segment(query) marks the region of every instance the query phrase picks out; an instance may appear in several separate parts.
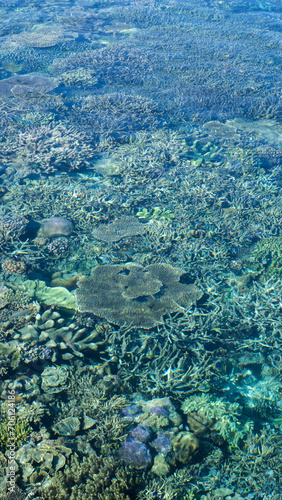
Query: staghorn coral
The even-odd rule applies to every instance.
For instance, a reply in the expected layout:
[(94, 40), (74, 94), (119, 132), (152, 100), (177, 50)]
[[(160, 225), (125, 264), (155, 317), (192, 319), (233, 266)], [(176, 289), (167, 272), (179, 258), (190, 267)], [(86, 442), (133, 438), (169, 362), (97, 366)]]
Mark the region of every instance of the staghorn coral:
[[(104, 137), (108, 137), (113, 144), (117, 144), (126, 142), (130, 143), (134, 141), (136, 132), (145, 129), (153, 129), (160, 123), (162, 114), (154, 100), (144, 96), (126, 94), (121, 92), (109, 93), (98, 95), (83, 96), (78, 104), (73, 105), (77, 114), (76, 119), (78, 123), (88, 126), (91, 125), (97, 133)], [(84, 112), (78, 113), (79, 108)], [(126, 134), (133, 133), (132, 137)], [(91, 77), (95, 80), (95, 74)], [(95, 57), (99, 56), (96, 51)], [(95, 68), (98, 66), (96, 60)]]
[(37, 173), (40, 171), (47, 174), (59, 170), (65, 170), (70, 171), (85, 168), (89, 165), (94, 155), (94, 151), (88, 137), (84, 132), (80, 132), (73, 126), (66, 125), (62, 123), (53, 123), (36, 127), (27, 127), (19, 134), (16, 137), (8, 138), (0, 144), (0, 158), (3, 163), (11, 165), (18, 169), (24, 168), (27, 176), (30, 172)]
[(31, 403), (26, 401), (22, 401), (17, 407), (17, 414), (19, 418), (28, 422), (36, 424), (41, 424), (42, 420), (47, 416), (50, 417), (50, 410), (44, 403), (35, 400)]
[(245, 260), (248, 262), (248, 266), (250, 270), (256, 273), (256, 275), (260, 275), (264, 279), (281, 276), (282, 272), (282, 258), (281, 247), (282, 237), (271, 237), (267, 238), (263, 238), (254, 245), (250, 254)]
[(93, 269), (91, 278), (83, 277), (79, 279), (76, 294), (78, 309), (82, 312), (90, 312), (105, 318), (110, 322), (120, 325), (132, 325), (147, 329), (162, 323), (164, 315), (184, 308), (188, 308), (202, 296), (201, 290), (194, 285), (184, 285), (178, 281), (185, 272), (166, 264), (155, 264), (145, 267), (132, 263), (121, 265), (109, 265), (99, 266)]
[(68, 498), (71, 500), (83, 500), (87, 497), (97, 500), (129, 500), (132, 498), (130, 494), (138, 485), (138, 480), (128, 468), (122, 467), (114, 457), (110, 456), (106, 457), (98, 456), (94, 452), (88, 457), (83, 457), (82, 460), (72, 455), (69, 460), (63, 471), (57, 472), (52, 480), (46, 488), (39, 488), (39, 492), (45, 500), (51, 500), (55, 498), (61, 500), (65, 500)]
[[(201, 484), (203, 492), (202, 498), (212, 499), (217, 498), (216, 493), (217, 489), (231, 488), (236, 494), (231, 498), (238, 499), (251, 497), (262, 500), (268, 497), (274, 500), (279, 500), (281, 495), (281, 477), (280, 473), (281, 453), (281, 447), (276, 443), (280, 441), (281, 433), (268, 424), (262, 427), (261, 431), (254, 434), (250, 433), (246, 436), (243, 449), (236, 448), (236, 450), (225, 459), (224, 454), (219, 448), (212, 449), (200, 463), (192, 464), (189, 468), (189, 472), (193, 478), (192, 483), (197, 485)], [(229, 480), (232, 475), (232, 484)], [(219, 475), (215, 471), (220, 471)]]
[(82, 67), (80, 67), (70, 71), (69, 71), (62, 73), (59, 77), (59, 79), (66, 87), (75, 85), (78, 86), (84, 86), (82, 87), (97, 85), (98, 81), (97, 77), (93, 77), (92, 72), (90, 69), (88, 70)]

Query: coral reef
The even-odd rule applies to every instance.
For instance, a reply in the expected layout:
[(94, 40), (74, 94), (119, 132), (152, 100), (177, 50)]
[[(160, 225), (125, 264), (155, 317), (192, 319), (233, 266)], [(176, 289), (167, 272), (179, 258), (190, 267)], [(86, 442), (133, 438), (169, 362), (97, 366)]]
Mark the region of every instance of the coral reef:
[(27, 229), (28, 220), (15, 214), (8, 214), (6, 215), (0, 219), (0, 232), (1, 236), (5, 241), (9, 238), (17, 236), (21, 236), (24, 231), (25, 233), (26, 227)]
[(67, 381), (69, 372), (66, 368), (62, 367), (51, 366), (45, 368), (41, 375), (42, 382), (41, 387), (43, 391), (49, 394), (56, 393), (66, 390), (67, 386)]
[(3, 271), (7, 274), (25, 274), (27, 269), (25, 262), (17, 260), (9, 259), (5, 261), (4, 261), (1, 266)]
[(138, 440), (134, 438), (130, 438), (124, 442), (118, 452), (119, 457), (121, 461), (137, 469), (145, 469), (150, 467), (152, 460), (150, 452), (146, 445)]
[(38, 359), (50, 359), (55, 362), (59, 355), (63, 360), (67, 361), (84, 357), (85, 353), (92, 353), (98, 350), (100, 344), (104, 343), (101, 337), (100, 327), (96, 328), (83, 328), (76, 322), (70, 322), (68, 315), (64, 317), (57, 311), (52, 308), (44, 310), (41, 315), (38, 311), (34, 323), (31, 323), (19, 329), (13, 333), (13, 338), (17, 341), (22, 341), (25, 343), (23, 347), (19, 347), (22, 352), (22, 359), (28, 363), (32, 360)]
[(5, 98), (14, 97), (27, 98), (30, 96), (34, 97), (37, 94), (42, 94), (47, 93), (53, 89), (58, 86), (56, 79), (47, 78), (40, 75), (22, 75), (13, 76), (6, 79), (2, 79), (0, 82), (0, 96)]
[(61, 237), (59, 238), (54, 238), (47, 246), (48, 251), (52, 254), (59, 256), (60, 256), (66, 252), (68, 252), (67, 251), (69, 247), (69, 242), (67, 238)]
[[(27, 421), (17, 417), (13, 426), (13, 431), (14, 433), (13, 438), (16, 449), (20, 447), (23, 443), (27, 441), (28, 438), (32, 431), (32, 429)], [(11, 420), (7, 418), (7, 419), (0, 422), (0, 448), (4, 453), (7, 449), (11, 439), (11, 431), (10, 433)]]
[[(58, 471), (60, 469), (65, 465), (67, 457), (72, 453), (71, 449), (58, 443), (55, 441), (48, 439), (44, 439), (35, 445), (30, 443), (24, 445), (17, 450), (16, 459), (20, 465), (23, 481), (29, 481), (31, 484), (39, 482), (43, 480), (47, 481), (48, 476), (48, 472)], [(37, 464), (41, 464), (39, 469)]]
[(140, 223), (135, 217), (128, 216), (119, 219), (110, 224), (103, 225), (95, 229), (92, 233), (95, 238), (103, 241), (109, 243), (113, 243), (121, 240), (121, 239), (137, 235), (142, 235), (145, 230), (144, 225)]
[(40, 172), (47, 174), (60, 170), (69, 171), (83, 169), (90, 165), (94, 155), (94, 150), (88, 139), (87, 134), (80, 132), (73, 126), (69, 126), (63, 123), (51, 123), (53, 124), (44, 125), (37, 127), (27, 127), (15, 138), (6, 137), (8, 138), (0, 144), (0, 158), (3, 164), (8, 164), (20, 171), (23, 177)]
[(153, 211), (150, 211), (145, 208), (144, 207), (141, 211), (137, 212), (136, 216), (141, 220), (146, 220), (144, 221), (151, 220), (158, 220), (162, 221), (165, 220), (169, 221), (173, 219), (174, 217), (173, 213), (170, 210), (162, 209), (159, 207), (154, 207)]
[(42, 229), (43, 236), (47, 238), (52, 238), (62, 236), (70, 236), (73, 232), (74, 228), (72, 222), (69, 220), (58, 217), (51, 217), (50, 219), (44, 222)]
[(136, 264), (130, 263), (123, 265), (109, 265), (99, 266), (93, 269), (91, 278), (80, 278), (76, 295), (79, 311), (84, 312), (90, 312), (106, 318), (109, 322), (122, 325), (133, 325), (148, 329), (162, 323), (164, 315), (178, 310), (184, 307), (188, 308), (202, 296), (201, 290), (194, 285), (185, 285), (179, 282), (180, 278), (185, 272), (180, 269), (174, 268), (167, 264), (155, 264), (144, 267)]
[[(281, 314), (282, 302), (281, 257), (281, 72), (277, 53), (281, 37), (279, 27), (281, 6), (278, 1), (218, 1), (80, 0), (74, 2), (2, 0), (0, 22), (0, 275), (0, 409), (1, 420), (0, 499), (182, 500), (186, 499), (281, 500), (281, 461), (282, 355)], [(10, 391), (14, 392), (17, 418), (16, 491), (8, 491), (7, 413)]]
[(7, 374), (9, 369), (16, 370), (18, 367), (20, 363), (20, 355), (19, 351), (16, 346), (14, 346), (7, 342), (8, 343), (0, 343), (0, 368), (1, 374), (2, 376)]
[(130, 500), (131, 494), (138, 485), (138, 481), (130, 471), (122, 466), (112, 457), (98, 457), (94, 452), (88, 457), (84, 457), (83, 460), (79, 460), (75, 457), (71, 456), (70, 460), (62, 473), (58, 472), (47, 488), (39, 489), (39, 494), (46, 500), (50, 500), (53, 498), (63, 499), (68, 497), (72, 500), (76, 499), (81, 500), (87, 496), (101, 500), (107, 499), (126, 500)]
[(188, 415), (187, 420), (189, 428), (197, 434), (201, 434), (208, 430), (213, 430), (218, 431), (220, 436), (227, 441), (230, 447), (237, 447), (240, 439), (241, 441), (255, 425), (250, 420), (246, 421), (242, 415), (242, 409), (238, 403), (230, 403), (225, 401), (221, 398), (215, 398), (208, 394), (203, 394), (200, 396), (191, 396), (182, 403), (182, 411)]
[[(136, 469), (143, 469), (152, 468), (152, 472), (158, 476), (163, 476), (168, 475), (171, 471), (171, 466), (175, 467), (178, 463), (185, 464), (190, 462), (195, 452), (199, 447), (199, 442), (195, 434), (182, 431), (183, 427), (181, 416), (177, 413), (171, 401), (167, 398), (157, 398), (147, 401), (139, 400), (133, 405), (121, 411), (121, 415), (131, 423), (138, 426), (133, 428), (119, 450), (118, 455), (121, 461)], [(152, 467), (152, 455), (154, 458)]]

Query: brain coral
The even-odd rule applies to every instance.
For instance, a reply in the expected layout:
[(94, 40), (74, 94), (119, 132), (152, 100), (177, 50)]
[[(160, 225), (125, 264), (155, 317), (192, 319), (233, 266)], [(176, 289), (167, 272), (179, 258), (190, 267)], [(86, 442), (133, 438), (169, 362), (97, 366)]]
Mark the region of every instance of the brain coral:
[(167, 313), (172, 313), (183, 307), (188, 308), (202, 296), (202, 291), (192, 284), (187, 285), (179, 282), (180, 278), (184, 273), (182, 269), (174, 268), (168, 264), (154, 264), (144, 267), (134, 263), (98, 266), (93, 269), (90, 278), (81, 277), (76, 292), (76, 298), (79, 311), (93, 313), (104, 318), (110, 322), (119, 325), (130, 325), (147, 329), (163, 323), (163, 316)]

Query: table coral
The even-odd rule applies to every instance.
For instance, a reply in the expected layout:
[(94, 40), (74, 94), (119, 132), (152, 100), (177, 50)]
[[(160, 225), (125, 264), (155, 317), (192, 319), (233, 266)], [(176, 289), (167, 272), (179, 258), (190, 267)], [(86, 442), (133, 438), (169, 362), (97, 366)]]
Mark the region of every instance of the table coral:
[(127, 216), (115, 220), (112, 224), (101, 225), (93, 230), (93, 236), (99, 240), (109, 243), (113, 243), (118, 241), (124, 238), (143, 234), (145, 230), (144, 225), (139, 222), (138, 219), (132, 216)]
[(107, 265), (99, 266), (94, 268), (90, 278), (82, 277), (78, 282), (76, 293), (78, 308), (81, 312), (89, 312), (103, 317), (112, 323), (120, 325), (132, 325), (147, 329), (163, 323), (164, 315), (184, 308), (188, 308), (202, 296), (201, 290), (194, 285), (188, 285), (178, 282), (185, 272), (168, 264), (154, 264), (144, 267), (134, 263)]

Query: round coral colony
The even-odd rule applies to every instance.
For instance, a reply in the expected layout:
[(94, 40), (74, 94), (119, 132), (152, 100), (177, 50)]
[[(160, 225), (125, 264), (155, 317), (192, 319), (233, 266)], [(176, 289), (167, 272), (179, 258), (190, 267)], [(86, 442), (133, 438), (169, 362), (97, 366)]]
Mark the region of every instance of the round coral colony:
[(46, 238), (51, 238), (61, 236), (70, 236), (73, 232), (74, 228), (73, 224), (70, 220), (59, 217), (52, 217), (49, 219), (44, 223), (42, 231), (43, 231), (43, 236)]

